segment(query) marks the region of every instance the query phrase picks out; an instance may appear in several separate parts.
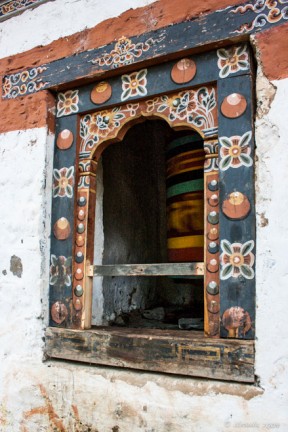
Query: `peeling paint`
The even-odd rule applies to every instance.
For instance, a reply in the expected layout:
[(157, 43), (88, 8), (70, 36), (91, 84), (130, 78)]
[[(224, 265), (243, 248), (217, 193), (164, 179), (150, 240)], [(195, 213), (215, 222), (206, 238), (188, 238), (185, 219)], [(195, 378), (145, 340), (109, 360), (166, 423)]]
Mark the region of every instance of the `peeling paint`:
[(80, 419), (79, 415), (79, 411), (77, 406), (71, 403), (70, 412), (67, 419), (72, 418), (72, 424), (68, 425), (65, 425), (66, 421), (59, 416), (56, 412), (56, 410), (50, 398), (46, 389), (43, 384), (39, 384), (39, 388), (44, 404), (40, 406), (31, 409), (22, 413), (21, 432), (30, 432), (30, 428), (29, 424), (31, 424), (29, 421), (36, 417), (37, 419), (37, 423), (41, 425), (46, 423), (45, 421), (45, 417), (48, 417), (49, 427), (51, 431), (56, 432), (70, 432), (71, 430), (79, 432), (100, 432), (97, 428), (86, 422)]
[(272, 84), (264, 74), (263, 71), (262, 60), (261, 53), (258, 46), (258, 42), (256, 37), (252, 35), (251, 40), (252, 46), (254, 49), (254, 53), (256, 58), (257, 64), (257, 74), (256, 87), (257, 99), (256, 114), (258, 119), (260, 119), (268, 113), (271, 107), (273, 101), (277, 90), (276, 86)]
[(271, 105), (275, 97), (276, 92), (277, 88), (266, 78), (261, 69), (260, 69), (258, 73), (257, 86), (257, 91), (259, 99), (258, 98), (257, 111), (257, 116), (260, 120), (263, 116), (267, 115), (271, 107)]
[(267, 217), (265, 217), (265, 212), (263, 212), (259, 215), (260, 217), (260, 226), (262, 227), (266, 227), (269, 223), (269, 221)]

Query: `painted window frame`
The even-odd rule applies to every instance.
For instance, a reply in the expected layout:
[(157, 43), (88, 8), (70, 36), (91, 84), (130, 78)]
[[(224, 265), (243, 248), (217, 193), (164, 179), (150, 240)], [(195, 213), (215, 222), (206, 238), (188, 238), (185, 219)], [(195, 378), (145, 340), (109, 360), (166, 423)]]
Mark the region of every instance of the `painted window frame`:
[[(248, 382), (254, 382), (253, 358), (254, 354), (255, 300), (254, 248), (255, 244), (254, 183), (253, 154), (253, 104), (252, 55), (246, 43), (186, 57), (195, 65), (196, 73), (188, 82), (176, 83), (171, 79), (171, 72), (183, 58), (152, 66), (139, 68), (114, 77), (101, 77), (113, 92), (107, 101), (95, 104), (91, 99), (91, 92), (95, 92), (98, 83), (58, 93), (57, 104), (56, 139), (53, 173), (53, 183), (50, 290), (49, 308), (50, 312), (50, 326), (46, 331), (47, 341), (46, 349), (48, 356), (116, 366), (121, 365), (134, 368)], [(181, 333), (173, 338), (153, 332), (156, 341), (160, 341), (166, 350), (170, 346), (168, 358), (151, 341), (147, 343), (147, 334), (137, 339), (126, 331), (122, 334), (110, 329), (90, 330), (90, 308), (92, 291), (91, 254), (83, 257), (85, 265), (78, 265), (74, 242), (82, 229), (83, 221), (79, 216), (82, 205), (76, 191), (78, 186), (89, 178), (91, 185), (96, 180), (87, 157), (85, 163), (79, 159), (80, 138), (78, 132), (81, 117), (86, 113), (106, 110), (118, 105), (130, 104), (160, 96), (164, 93), (171, 94), (212, 84), (217, 91), (219, 151), (219, 247), (219, 293), (210, 295), (206, 288), (211, 279), (205, 278), (205, 295), (206, 309), (216, 315), (220, 326), (219, 334), (212, 334), (206, 324), (206, 338), (200, 338), (190, 333)], [(226, 96), (239, 92), (247, 103), (244, 113), (234, 118), (224, 116)], [(146, 69), (144, 91), (125, 93), (124, 85), (131, 75), (139, 73)], [(97, 346), (104, 345), (111, 336), (121, 352), (103, 356)], [(137, 350), (141, 345), (141, 350), (152, 351), (159, 361), (144, 358), (139, 362)], [(85, 290), (77, 293), (78, 280), (84, 281)], [(205, 268), (211, 258), (205, 247)], [(231, 156), (231, 147), (238, 151), (238, 158)], [(91, 244), (93, 237), (88, 231), (86, 241)], [(243, 260), (243, 267), (239, 273), (238, 259)], [(125, 339), (121, 347), (120, 338)], [(211, 226), (207, 222), (206, 231)], [(206, 275), (214, 272), (205, 271)]]

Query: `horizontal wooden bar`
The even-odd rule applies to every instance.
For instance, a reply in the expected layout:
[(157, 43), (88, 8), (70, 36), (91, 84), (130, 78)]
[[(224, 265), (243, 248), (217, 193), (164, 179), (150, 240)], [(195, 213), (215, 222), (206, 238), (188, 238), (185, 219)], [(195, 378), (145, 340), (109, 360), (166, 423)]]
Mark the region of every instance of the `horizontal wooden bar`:
[(204, 276), (204, 262), (191, 262), (189, 263), (168, 263), (146, 264), (127, 264), (105, 265), (99, 265), (89, 266), (88, 272), (88, 276)]
[(142, 329), (107, 327), (99, 327), (86, 331), (48, 327), (46, 331), (46, 353), (48, 357), (76, 361), (85, 363), (129, 368), (222, 380), (236, 381), (250, 383), (254, 383), (254, 345), (253, 341), (229, 339), (216, 339), (204, 338), (203, 333), (198, 331)]

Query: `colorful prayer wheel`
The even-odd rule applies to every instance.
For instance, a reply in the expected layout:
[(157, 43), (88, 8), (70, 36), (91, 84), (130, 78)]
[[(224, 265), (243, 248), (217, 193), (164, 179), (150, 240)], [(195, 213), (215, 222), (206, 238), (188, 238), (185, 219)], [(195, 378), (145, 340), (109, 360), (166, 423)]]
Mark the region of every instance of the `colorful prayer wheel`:
[(169, 143), (167, 150), (166, 178), (167, 208), (167, 240), (168, 260), (171, 262), (203, 261), (204, 257), (204, 177), (203, 179), (205, 154), (203, 147), (203, 141), (199, 135), (195, 134), (176, 139)]

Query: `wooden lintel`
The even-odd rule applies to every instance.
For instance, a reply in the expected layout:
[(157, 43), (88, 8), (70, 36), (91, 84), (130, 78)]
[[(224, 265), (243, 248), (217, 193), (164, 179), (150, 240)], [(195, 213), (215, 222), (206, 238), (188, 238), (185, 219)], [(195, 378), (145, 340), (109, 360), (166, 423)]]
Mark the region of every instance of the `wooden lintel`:
[[(174, 263), (140, 264), (128, 264), (106, 265), (94, 265), (93, 274), (95, 276), (195, 276), (200, 277), (204, 275), (204, 263), (200, 262), (191, 262), (189, 263)], [(91, 268), (88, 273), (90, 277)]]
[[(286, 6), (282, 0), (275, 0), (273, 10), (277, 12), (277, 19), (270, 19), (271, 8), (265, 6), (260, 16), (259, 9), (251, 0), (247, 0), (241, 7), (234, 6), (200, 15), (189, 20), (162, 28), (127, 39), (130, 49), (127, 55), (123, 55), (123, 60), (119, 63), (119, 41), (114, 41), (104, 46), (78, 53), (74, 53), (70, 56), (56, 60), (40, 66), (18, 71), (4, 76), (3, 85), (3, 99), (13, 98), (45, 89), (52, 89), (57, 90), (83, 84), (98, 78), (103, 79), (116, 74), (119, 68), (120, 72), (139, 68), (143, 62), (155, 62), (160, 63), (169, 59), (190, 55), (193, 49), (193, 54), (209, 48), (223, 46), (240, 41), (247, 41), (251, 34), (284, 24), (286, 19), (285, 10)], [(31, 71), (33, 76), (30, 81), (17, 80), (19, 73), (27, 80), (27, 73), (30, 77)], [(261, 26), (258, 21), (261, 16)]]
[(254, 383), (254, 345), (253, 341), (229, 339), (216, 339), (204, 338), (202, 332), (174, 330), (138, 329), (107, 327), (84, 331), (48, 327), (46, 331), (46, 353), (48, 357), (82, 362), (92, 364), (121, 367), (191, 376), (250, 383)]

